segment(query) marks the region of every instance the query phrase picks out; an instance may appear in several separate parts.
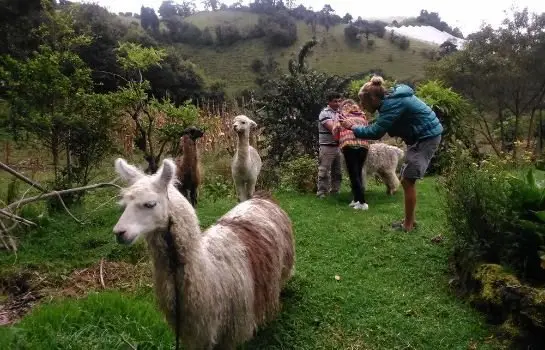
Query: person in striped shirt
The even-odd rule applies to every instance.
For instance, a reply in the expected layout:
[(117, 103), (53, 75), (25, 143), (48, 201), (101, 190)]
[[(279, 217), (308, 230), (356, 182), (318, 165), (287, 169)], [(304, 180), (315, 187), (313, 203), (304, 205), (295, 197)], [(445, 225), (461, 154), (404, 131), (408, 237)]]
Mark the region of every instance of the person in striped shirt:
[[(368, 204), (365, 199), (365, 195), (362, 180), (362, 170), (368, 154), (369, 143), (363, 139), (357, 138), (351, 130), (344, 128), (338, 119), (333, 126), (333, 136), (338, 140), (340, 149), (344, 156), (346, 167), (349, 175), (353, 197), (352, 202), (348, 205), (357, 210), (368, 210)], [(366, 126), (368, 123), (365, 115), (354, 100), (348, 99), (341, 103), (341, 111), (342, 119), (349, 120), (354, 125), (361, 125)]]
[(341, 154), (338, 145), (338, 141), (333, 137), (332, 130), (334, 125), (337, 120), (338, 108), (343, 99), (341, 94), (336, 92), (332, 92), (327, 95), (328, 105), (320, 113), (318, 119), (319, 143), (319, 159), (317, 185), (317, 197), (322, 198), (329, 194), (336, 194), (339, 192), (342, 180), (341, 161)]

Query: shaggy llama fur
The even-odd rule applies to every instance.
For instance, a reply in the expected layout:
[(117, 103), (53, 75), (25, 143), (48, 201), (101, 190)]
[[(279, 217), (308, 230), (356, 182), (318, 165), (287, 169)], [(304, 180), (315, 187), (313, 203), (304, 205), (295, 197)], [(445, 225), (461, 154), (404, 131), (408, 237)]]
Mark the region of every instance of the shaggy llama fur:
[(392, 195), (396, 192), (400, 184), (400, 182), (396, 173), (399, 162), (404, 156), (404, 152), (401, 148), (383, 143), (372, 143), (369, 147), (367, 158), (364, 164), (362, 175), (362, 180), (364, 188), (366, 188), (367, 178), (371, 176), (378, 175), (387, 188), (387, 194)]
[(176, 186), (181, 193), (189, 200), (193, 207), (197, 206), (198, 192), (198, 188), (201, 182), (202, 168), (199, 159), (198, 150), (196, 146), (196, 140), (204, 135), (203, 131), (195, 127), (189, 127), (183, 131), (183, 135), (180, 139), (180, 146), (182, 150), (182, 156), (176, 158), (177, 171), (176, 175), (178, 182)]
[[(197, 216), (194, 209), (187, 200), (175, 187), (175, 163), (169, 159), (164, 160), (158, 172), (148, 176), (121, 158), (116, 160), (115, 167), (120, 176), (129, 183), (129, 187), (122, 190), (121, 205), (125, 208), (113, 230), (119, 243), (132, 244), (140, 238), (146, 239), (153, 265), (154, 285), (159, 306), (171, 328), (176, 331), (174, 274), (177, 281), (180, 319), (179, 330), (181, 341), (185, 349), (232, 349), (252, 338), (257, 327), (276, 317), (280, 307), (280, 293), (283, 286), (293, 274), (295, 253), (291, 220), (278, 204), (268, 197), (259, 195), (236, 206), (205, 231), (201, 232)], [(176, 269), (171, 269), (165, 232), (168, 232), (169, 224), (178, 263)]]
[(236, 151), (233, 158), (231, 166), (232, 175), (236, 190), (239, 203), (249, 199), (253, 196), (258, 176), (262, 166), (262, 161), (256, 149), (249, 144), (250, 132), (252, 128), (256, 128), (257, 124), (245, 115), (237, 115), (233, 121), (233, 129), (236, 133), (238, 138)]

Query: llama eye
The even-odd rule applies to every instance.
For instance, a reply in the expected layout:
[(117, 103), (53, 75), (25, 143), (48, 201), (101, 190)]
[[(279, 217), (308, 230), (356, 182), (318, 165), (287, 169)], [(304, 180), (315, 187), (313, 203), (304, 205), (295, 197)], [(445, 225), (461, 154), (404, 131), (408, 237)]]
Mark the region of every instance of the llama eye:
[(150, 209), (156, 206), (157, 203), (154, 201), (150, 202), (148, 202), (144, 203), (144, 207)]

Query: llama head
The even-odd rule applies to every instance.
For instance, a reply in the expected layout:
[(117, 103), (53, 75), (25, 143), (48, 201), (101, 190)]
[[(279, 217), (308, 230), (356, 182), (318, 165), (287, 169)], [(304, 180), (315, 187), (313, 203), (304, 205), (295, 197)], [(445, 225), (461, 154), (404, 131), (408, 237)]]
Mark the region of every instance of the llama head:
[(192, 126), (189, 127), (183, 130), (182, 134), (182, 138), (186, 136), (188, 136), (191, 140), (196, 141), (196, 140), (204, 135), (204, 132), (200, 129), (196, 127)]
[(258, 124), (246, 116), (244, 115), (237, 115), (233, 120), (233, 130), (238, 134), (249, 134), (251, 128), (256, 128)]
[(175, 163), (169, 159), (165, 159), (157, 172), (152, 175), (147, 175), (132, 165), (129, 165), (123, 158), (118, 158), (115, 162), (115, 168), (120, 177), (127, 181), (130, 186), (122, 190), (122, 198), (120, 203), (124, 211), (113, 229), (119, 243), (130, 244), (136, 242), (139, 238), (158, 231), (167, 229), (169, 218), (169, 206), (167, 193), (168, 187), (174, 180), (176, 169)]

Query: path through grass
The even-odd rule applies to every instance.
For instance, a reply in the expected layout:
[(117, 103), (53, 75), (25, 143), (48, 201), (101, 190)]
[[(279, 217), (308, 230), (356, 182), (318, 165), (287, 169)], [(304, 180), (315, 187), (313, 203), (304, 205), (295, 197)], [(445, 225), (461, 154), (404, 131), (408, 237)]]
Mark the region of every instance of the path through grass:
[[(481, 316), (468, 305), (454, 297), (449, 290), (447, 266), (448, 238), (434, 180), (428, 178), (420, 185), (418, 215), (420, 227), (417, 232), (406, 234), (394, 232), (389, 228), (390, 223), (402, 216), (402, 193), (387, 197), (383, 186), (372, 186), (368, 193), (370, 208), (368, 212), (355, 211), (347, 207), (350, 198), (347, 192), (336, 198), (317, 200), (312, 195), (278, 194), (277, 198), (293, 220), (296, 238), (296, 275), (283, 294), (283, 311), (278, 319), (260, 332), (245, 348), (252, 349), (478, 349), (493, 348), (485, 340), (490, 333)], [(140, 349), (167, 349), (173, 347), (173, 338), (155, 307), (151, 287), (147, 286), (129, 292), (116, 290), (92, 292), (86, 298), (45, 301), (13, 326), (0, 328), (0, 349), (129, 349), (129, 344)], [(63, 215), (53, 218), (45, 229), (25, 234), (17, 261), (0, 251), (0, 271), (6, 273), (19, 269), (32, 269), (65, 277), (70, 269), (96, 263), (99, 259), (135, 261), (147, 257), (136, 247), (130, 253), (116, 245), (111, 234), (111, 229), (119, 214), (111, 204), (101, 209), (83, 229)], [(224, 199), (214, 202), (207, 200), (201, 202), (199, 216), (203, 226), (208, 226), (235, 204), (233, 199)], [(447, 236), (442, 243), (434, 243), (429, 240), (440, 233)], [(104, 194), (89, 200), (94, 207), (108, 196)]]

